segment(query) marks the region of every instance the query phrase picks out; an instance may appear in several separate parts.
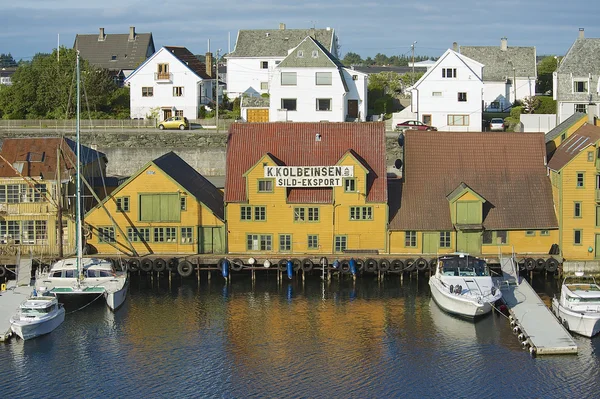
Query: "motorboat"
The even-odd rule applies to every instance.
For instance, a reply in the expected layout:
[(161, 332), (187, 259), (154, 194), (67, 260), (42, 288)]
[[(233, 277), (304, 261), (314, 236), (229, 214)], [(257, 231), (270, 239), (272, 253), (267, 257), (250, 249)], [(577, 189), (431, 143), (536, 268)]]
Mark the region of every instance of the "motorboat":
[(592, 337), (600, 332), (600, 287), (596, 282), (593, 276), (586, 275), (581, 272), (576, 272), (574, 276), (567, 276), (563, 281), (560, 293), (560, 297), (554, 297), (552, 301), (552, 310), (555, 315), (567, 330), (574, 333), (588, 337)]
[(494, 303), (502, 298), (502, 294), (499, 288), (495, 286), (489, 272), (487, 262), (483, 259), (462, 253), (439, 256), (435, 273), (429, 280), (432, 297), (439, 307), (448, 312), (464, 318), (474, 318), (488, 314), (492, 309)]
[(110, 261), (98, 258), (81, 258), (79, 267), (77, 258), (66, 258), (55, 262), (47, 273), (43, 273), (36, 276), (35, 288), (38, 292), (51, 294), (59, 297), (74, 296), (78, 297), (87, 296), (93, 301), (101, 295), (105, 297), (106, 302), (109, 308), (114, 311), (122, 305), (126, 298), (129, 281), (128, 272), (117, 272)]
[(33, 296), (22, 302), (16, 314), (12, 316), (10, 321), (12, 332), (24, 340), (32, 339), (51, 332), (57, 328), (65, 319), (65, 309), (55, 296)]

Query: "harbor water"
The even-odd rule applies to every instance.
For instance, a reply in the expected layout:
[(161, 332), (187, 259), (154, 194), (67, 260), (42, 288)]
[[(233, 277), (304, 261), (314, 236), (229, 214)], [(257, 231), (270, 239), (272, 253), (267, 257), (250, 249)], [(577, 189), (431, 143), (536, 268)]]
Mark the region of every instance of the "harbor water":
[[(51, 334), (26, 342), (14, 339), (0, 346), (0, 396), (7, 398), (180, 398), (240, 398), (255, 397), (286, 398), (443, 398), (534, 397), (541, 398), (597, 398), (600, 391), (600, 338), (575, 337), (580, 354), (568, 356), (531, 357), (520, 345), (507, 320), (499, 314), (492, 314), (475, 322), (462, 320), (443, 313), (431, 299), (426, 277), (401, 280), (397, 276), (380, 281), (371, 277), (336, 280), (325, 284), (317, 277), (278, 282), (274, 274), (258, 277), (254, 283), (249, 276), (234, 275), (229, 285), (215, 273), (210, 281), (204, 277), (199, 284), (196, 279), (133, 277), (128, 298), (123, 307), (113, 314), (100, 299), (81, 311), (68, 314), (63, 324)], [(555, 282), (541, 278), (533, 284), (547, 304), (557, 288)], [(67, 312), (77, 309), (72, 305), (67, 307)]]

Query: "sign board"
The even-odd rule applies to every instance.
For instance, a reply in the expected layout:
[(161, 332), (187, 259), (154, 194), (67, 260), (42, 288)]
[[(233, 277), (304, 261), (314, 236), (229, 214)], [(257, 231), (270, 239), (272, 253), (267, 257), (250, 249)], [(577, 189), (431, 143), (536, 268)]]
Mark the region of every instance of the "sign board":
[(354, 166), (264, 166), (264, 178), (274, 178), (277, 187), (327, 187), (342, 186), (344, 178), (350, 178), (354, 177)]

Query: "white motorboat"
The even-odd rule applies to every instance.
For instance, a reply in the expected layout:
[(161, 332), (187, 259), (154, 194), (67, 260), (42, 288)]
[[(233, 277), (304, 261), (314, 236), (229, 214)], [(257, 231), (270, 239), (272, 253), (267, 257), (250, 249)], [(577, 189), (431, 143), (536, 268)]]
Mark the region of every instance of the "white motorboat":
[(494, 284), (489, 272), (489, 269), (485, 260), (466, 254), (461, 253), (439, 256), (435, 274), (430, 277), (429, 282), (432, 296), (436, 303), (444, 310), (455, 315), (467, 318), (473, 318), (484, 315), (490, 312), (494, 303), (502, 298), (502, 293)]
[(600, 332), (600, 287), (592, 276), (585, 275), (581, 272), (576, 272), (575, 276), (567, 276), (563, 281), (559, 298), (554, 297), (552, 301), (552, 311), (567, 330), (588, 337), (592, 337)]
[(77, 258), (67, 258), (55, 262), (47, 273), (36, 276), (36, 289), (40, 292), (60, 296), (90, 296), (90, 300), (95, 300), (97, 296), (103, 295), (110, 309), (115, 310), (121, 306), (126, 298), (129, 281), (127, 272), (117, 272), (110, 261), (96, 258), (80, 258), (81, 263), (79, 268)]
[(19, 336), (22, 340), (28, 340), (51, 332), (57, 328), (65, 319), (65, 310), (61, 303), (59, 304), (57, 298), (53, 296), (34, 296), (24, 301), (20, 306), (16, 314), (10, 320), (12, 332)]

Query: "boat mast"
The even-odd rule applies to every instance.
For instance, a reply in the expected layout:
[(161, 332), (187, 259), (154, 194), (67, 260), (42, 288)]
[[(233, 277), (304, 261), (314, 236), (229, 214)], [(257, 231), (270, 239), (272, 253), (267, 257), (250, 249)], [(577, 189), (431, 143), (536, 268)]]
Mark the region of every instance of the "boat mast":
[(81, 197), (80, 174), (80, 75), (79, 52), (77, 49), (76, 60), (76, 96), (77, 100), (76, 107), (76, 250), (77, 260), (76, 264), (77, 268), (77, 281), (79, 281), (80, 277), (82, 261), (82, 241), (80, 225), (81, 227)]

